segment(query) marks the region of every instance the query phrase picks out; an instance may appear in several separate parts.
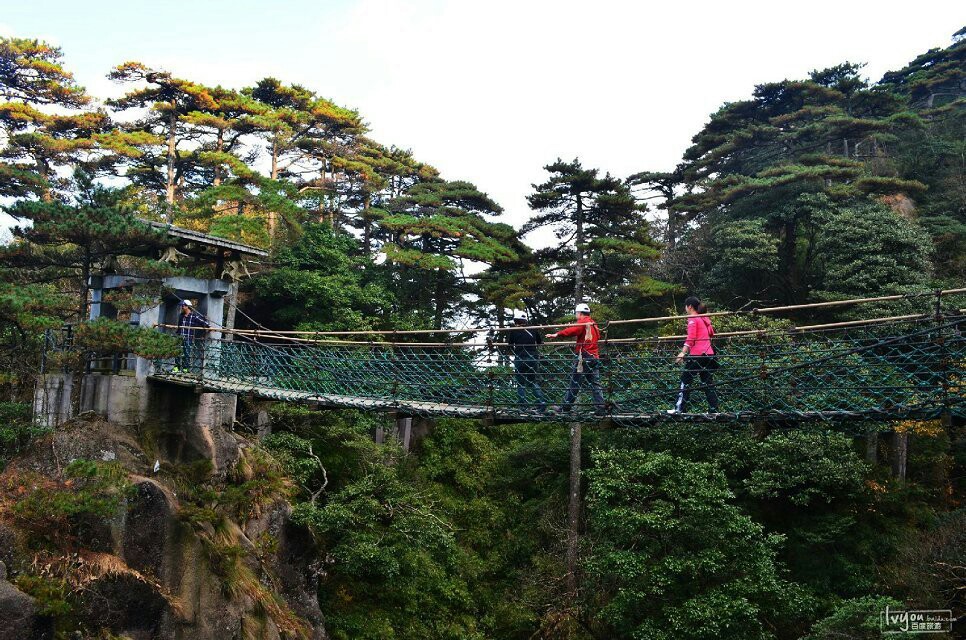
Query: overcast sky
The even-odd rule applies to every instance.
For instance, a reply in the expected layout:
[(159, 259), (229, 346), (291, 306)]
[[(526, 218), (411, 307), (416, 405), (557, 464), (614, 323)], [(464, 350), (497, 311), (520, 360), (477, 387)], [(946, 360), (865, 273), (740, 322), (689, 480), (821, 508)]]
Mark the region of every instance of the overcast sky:
[(269, 75), (304, 85), (342, 105), (359, 109), (378, 141), (412, 149), (418, 158), (436, 166), (447, 179), (468, 179), (497, 199), (507, 210), (508, 221), (518, 225), (528, 215), (525, 199), (532, 183), (544, 179), (541, 167), (556, 158), (580, 157), (584, 163), (622, 177), (641, 170), (672, 169), (703, 122), (725, 101), (746, 98), (757, 83), (805, 76), (808, 71), (846, 61), (867, 62), (866, 75), (875, 80), (931, 47), (948, 46), (952, 34), (966, 23), (966, 2), (923, 0), (910, 2), (840, 0), (803, 2), (705, 1), (429, 0), (307, 0), (79, 1), (0, 0), (0, 35), (39, 37), (56, 43), (64, 49), (67, 66), (95, 96), (119, 92), (104, 76), (114, 64), (134, 59), (198, 82), (241, 88)]

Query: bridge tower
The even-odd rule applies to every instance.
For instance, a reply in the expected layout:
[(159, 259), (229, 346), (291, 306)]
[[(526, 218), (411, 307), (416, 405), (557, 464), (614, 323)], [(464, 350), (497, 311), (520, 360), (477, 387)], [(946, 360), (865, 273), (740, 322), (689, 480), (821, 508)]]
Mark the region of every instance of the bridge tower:
[[(231, 425), (235, 418), (237, 394), (212, 392), (161, 384), (150, 379), (155, 365), (151, 360), (130, 353), (90, 359), (83, 371), (43, 372), (35, 393), (34, 413), (36, 421), (53, 427), (80, 413), (91, 412), (122, 426), (153, 429), (160, 446), (201, 448), (211, 454), (214, 430)], [(176, 324), (182, 301), (187, 300), (216, 328), (234, 325), (234, 303), (239, 281), (248, 275), (251, 263), (267, 256), (266, 251), (244, 244), (168, 224), (150, 223), (167, 234), (173, 244), (161, 255), (146, 256), (187, 267), (187, 273), (217, 275), (212, 277), (182, 275), (162, 278), (154, 306), (131, 314), (130, 323), (146, 328)], [(116, 318), (118, 311), (108, 301), (107, 292), (129, 289), (147, 281), (141, 278), (105, 273), (90, 278), (90, 321), (102, 317)], [(69, 341), (71, 327), (65, 327), (49, 347), (57, 350), (58, 342)], [(217, 331), (207, 332), (206, 339), (217, 340), (223, 335)]]

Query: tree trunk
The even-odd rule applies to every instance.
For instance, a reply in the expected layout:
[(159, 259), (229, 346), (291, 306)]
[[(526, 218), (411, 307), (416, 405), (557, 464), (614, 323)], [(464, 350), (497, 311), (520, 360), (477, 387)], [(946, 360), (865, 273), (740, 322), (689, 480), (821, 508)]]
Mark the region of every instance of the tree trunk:
[(572, 603), (576, 601), (578, 588), (577, 574), (579, 557), (578, 550), (578, 531), (580, 516), (581, 457), (581, 423), (575, 422), (570, 424), (570, 473), (568, 507), (567, 567), (567, 584), (568, 596)]
[(237, 300), (239, 285), (237, 281), (230, 282), (228, 293), (225, 299), (225, 310), (226, 316), (224, 320), (223, 326), (225, 330), (223, 333), (223, 339), (227, 341), (233, 340), (233, 335), (232, 331), (235, 327)]
[(678, 232), (678, 226), (677, 213), (671, 209), (672, 202), (669, 198), (667, 201), (667, 209), (668, 215), (666, 239), (666, 249), (669, 251), (674, 251), (676, 244), (676, 239)]
[(444, 309), (445, 309), (444, 298), (444, 291), (445, 289), (442, 274), (442, 270), (436, 269), (435, 301), (434, 328), (438, 330), (442, 328)]
[(82, 278), (81, 297), (79, 307), (79, 322), (85, 322), (88, 318), (88, 298), (90, 285), (91, 265), (91, 257), (90, 250), (85, 248), (84, 260), (82, 268)]
[(274, 246), (275, 243), (276, 231), (278, 225), (277, 218), (277, 213), (273, 211), (268, 212), (267, 220), (269, 240), (269, 246)]
[[(269, 241), (269, 246), (274, 246), (277, 223), (277, 213), (269, 210), (267, 218)], [(279, 172), (278, 163), (278, 146), (277, 141), (273, 138), (272, 145), (271, 179), (277, 181)]]
[(576, 202), (576, 232), (575, 236), (576, 250), (575, 273), (575, 304), (580, 304), (583, 300), (584, 255), (584, 215), (582, 198), (578, 194)]
[(371, 194), (366, 193), (364, 197), (364, 202), (362, 214), (363, 226), (363, 243), (366, 257), (371, 255), (371, 220), (369, 216), (369, 211), (371, 207)]
[(278, 180), (278, 146), (277, 141), (273, 138), (272, 145), (272, 151), (271, 174), (271, 180)]
[[(219, 129), (217, 134), (216, 147), (217, 152), (222, 153), (224, 146), (224, 130)], [(221, 171), (221, 164), (216, 164), (214, 169), (213, 186), (219, 186), (222, 180)]]
[(902, 432), (896, 431), (892, 433), (893, 439), (893, 455), (892, 466), (893, 476), (901, 482), (905, 482), (906, 472), (908, 452), (908, 432), (904, 431)]
[(166, 204), (167, 222), (172, 222), (173, 216), (173, 207), (175, 199), (175, 169), (177, 133), (177, 123), (178, 117), (176, 109), (176, 104), (172, 102), (168, 122), (167, 157), (166, 196)]
[(50, 168), (47, 162), (39, 158), (35, 158), (37, 165), (38, 174), (41, 179), (43, 185), (41, 195), (42, 202), (49, 203), (53, 201), (53, 195), (48, 182), (48, 177), (50, 173)]
[(797, 227), (796, 220), (793, 218), (785, 222), (783, 233), (781, 256), (784, 267), (781, 271), (785, 274), (787, 286), (787, 298), (789, 302), (796, 302), (799, 289), (799, 276), (796, 257), (797, 241)]

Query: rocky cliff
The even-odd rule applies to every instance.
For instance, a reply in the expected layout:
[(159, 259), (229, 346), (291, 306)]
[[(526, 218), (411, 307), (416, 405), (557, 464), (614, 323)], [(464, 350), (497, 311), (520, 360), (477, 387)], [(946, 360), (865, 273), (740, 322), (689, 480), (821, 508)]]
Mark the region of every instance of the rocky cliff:
[(0, 640), (60, 637), (200, 640), (309, 638), (315, 640), (326, 638), (316, 595), (315, 551), (311, 535), (289, 522), (289, 483), (269, 455), (247, 439), (222, 427), (122, 426), (91, 415), (78, 417), (38, 442), (0, 475)]

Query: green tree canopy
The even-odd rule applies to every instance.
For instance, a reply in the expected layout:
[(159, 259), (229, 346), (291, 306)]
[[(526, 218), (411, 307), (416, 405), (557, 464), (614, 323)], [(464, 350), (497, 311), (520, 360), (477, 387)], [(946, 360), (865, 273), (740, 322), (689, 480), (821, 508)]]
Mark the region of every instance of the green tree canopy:
[(596, 584), (587, 591), (605, 635), (615, 638), (684, 639), (770, 638), (782, 615), (797, 614), (798, 588), (784, 580), (775, 559), (782, 537), (763, 533), (762, 527), (736, 508), (724, 475), (711, 464), (692, 462), (669, 454), (640, 451), (599, 451), (594, 454), (594, 465), (588, 474), (587, 510), (592, 543), (586, 565)]

